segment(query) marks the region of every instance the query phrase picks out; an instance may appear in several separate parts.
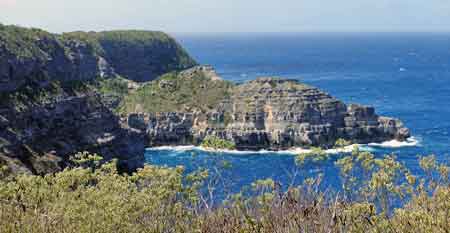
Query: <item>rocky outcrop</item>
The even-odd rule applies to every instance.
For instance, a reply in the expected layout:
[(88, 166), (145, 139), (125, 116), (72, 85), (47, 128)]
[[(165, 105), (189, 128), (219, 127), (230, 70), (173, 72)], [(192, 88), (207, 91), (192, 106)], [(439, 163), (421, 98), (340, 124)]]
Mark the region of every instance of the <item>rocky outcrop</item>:
[(116, 72), (122, 76), (134, 81), (143, 82), (153, 80), (165, 73), (176, 70), (183, 70), (192, 67), (196, 63), (188, 54), (173, 38), (162, 32), (152, 31), (143, 31), (130, 30), (126, 31), (110, 31), (94, 33), (89, 33), (89, 36), (96, 38), (103, 50), (105, 59), (113, 66)]
[[(79, 151), (97, 152), (107, 159), (117, 158), (125, 171), (134, 170), (144, 162), (143, 151), (146, 146), (200, 144), (205, 137), (211, 135), (233, 141), (239, 149), (253, 150), (264, 149), (284, 149), (296, 146), (314, 146), (331, 147), (339, 137), (356, 143), (379, 142), (392, 139), (405, 140), (410, 133), (399, 120), (377, 116), (373, 108), (357, 105), (348, 105), (317, 89), (292, 80), (273, 78), (261, 78), (239, 85), (221, 79), (211, 66), (192, 66), (196, 64), (173, 39), (163, 33), (142, 31), (76, 32), (59, 35), (51, 34), (41, 30), (0, 25), (0, 166), (6, 164), (15, 173), (27, 173), (43, 174), (60, 170), (68, 164), (68, 157)], [(167, 72), (156, 80), (142, 83), (155, 78)]]
[(146, 141), (144, 134), (130, 129), (122, 125), (116, 115), (103, 105), (99, 95), (95, 93), (89, 93), (73, 96), (65, 93), (58, 96), (57, 100), (52, 100), (44, 104), (37, 104), (20, 109), (10, 105), (2, 105), (0, 109), (0, 117), (1, 121), (0, 128), (0, 160), (4, 160), (17, 172), (31, 172), (35, 174), (43, 174), (57, 171), (66, 166), (69, 156), (81, 151), (88, 151), (101, 154), (107, 160), (117, 158), (124, 170), (133, 170), (143, 165), (143, 152)]
[(263, 149), (271, 149), (276, 150), (294, 147), (305, 147), (312, 146), (331, 147), (340, 138), (350, 140), (355, 143), (380, 142), (395, 139), (402, 141), (409, 137), (409, 132), (399, 120), (377, 116), (373, 108), (354, 104), (348, 105), (317, 89), (300, 83), (294, 80), (274, 78), (260, 78), (234, 87), (229, 97), (224, 97), (223, 101), (210, 111), (180, 112), (164, 112), (144, 114), (132, 114), (129, 118), (129, 123), (146, 131), (152, 145), (165, 145), (198, 144), (209, 134), (235, 142), (238, 149), (254, 150)]
[(117, 75), (136, 81), (150, 81), (167, 72), (186, 69), (197, 64), (176, 41), (165, 33), (148, 31), (117, 31), (95, 32), (78, 32), (66, 33), (61, 35), (53, 34), (37, 29), (30, 29), (13, 26), (5, 26), (0, 24), (0, 92), (17, 90), (32, 77), (41, 76), (60, 81), (86, 81), (101, 77), (111, 77)]
[(44, 77), (65, 82), (70, 81), (82, 81), (91, 80), (97, 77), (105, 77), (113, 74), (113, 69), (109, 64), (92, 45), (85, 41), (68, 39), (64, 41), (60, 36), (36, 29), (28, 29), (12, 26), (4, 26), (0, 25), (0, 92), (15, 91), (33, 78), (36, 82), (36, 77), (42, 78)]
[[(15, 173), (26, 173), (43, 174), (60, 170), (67, 165), (69, 156), (81, 151), (97, 152), (107, 160), (117, 158), (124, 171), (132, 171), (144, 164), (143, 152), (148, 140), (145, 131), (128, 127), (113, 111), (111, 107), (117, 106), (120, 99), (128, 90), (132, 90), (140, 85), (130, 80), (143, 81), (151, 80), (164, 73), (188, 68), (196, 64), (183, 49), (169, 36), (160, 32), (130, 31), (92, 32), (76, 32), (59, 35), (50, 33), (37, 29), (30, 29), (13, 26), (0, 25), (0, 165), (6, 164)], [(106, 84), (107, 88), (99, 88), (100, 83)]]

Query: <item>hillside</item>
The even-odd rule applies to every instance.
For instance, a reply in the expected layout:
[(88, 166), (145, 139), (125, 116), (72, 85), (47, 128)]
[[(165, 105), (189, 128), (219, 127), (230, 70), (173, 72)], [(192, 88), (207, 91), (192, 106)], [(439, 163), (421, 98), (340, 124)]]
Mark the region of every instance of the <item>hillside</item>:
[(119, 30), (117, 31), (91, 32), (75, 32), (62, 34), (64, 38), (83, 39), (95, 44), (101, 51), (102, 56), (112, 65), (116, 73), (131, 80), (141, 82), (152, 80), (165, 73), (176, 70), (181, 70), (192, 67), (196, 63), (178, 43), (171, 37), (165, 33), (156, 31)]
[(61, 35), (49, 33), (39, 29), (31, 29), (14, 26), (8, 26), (0, 25), (0, 91), (13, 91), (28, 81), (36, 80), (37, 76), (62, 81), (83, 81), (90, 80), (100, 77), (112, 77), (119, 75), (128, 79), (138, 81), (149, 81), (167, 72), (189, 68), (196, 64), (195, 62), (175, 40), (163, 32), (137, 31), (81, 32), (66, 33)]
[(151, 141), (151, 145), (198, 145), (209, 135), (232, 141), (238, 149), (251, 150), (269, 149), (275, 150), (314, 146), (325, 147), (332, 147), (338, 139), (345, 139), (354, 143), (381, 142), (394, 139), (402, 141), (409, 137), (409, 131), (399, 120), (376, 115), (374, 108), (355, 104), (348, 105), (317, 88), (306, 85), (294, 80), (270, 77), (261, 78), (238, 85), (221, 80), (211, 67), (199, 66), (182, 72), (167, 74), (154, 81), (147, 83), (126, 97), (119, 106), (119, 112), (128, 118), (129, 125), (146, 131)]
[(120, 167), (126, 171), (130, 171), (142, 166), (146, 135), (130, 129), (120, 119), (111, 108), (117, 105), (121, 98), (128, 94), (130, 86), (139, 85), (131, 80), (149, 81), (164, 73), (176, 71), (196, 64), (173, 38), (161, 32), (127, 31), (65, 33), (61, 35), (54, 34), (37, 29), (0, 25), (0, 163), (4, 163), (11, 168), (13, 173), (25, 173), (44, 174), (60, 170), (67, 165), (69, 156), (79, 151), (99, 152), (107, 159), (118, 158)]

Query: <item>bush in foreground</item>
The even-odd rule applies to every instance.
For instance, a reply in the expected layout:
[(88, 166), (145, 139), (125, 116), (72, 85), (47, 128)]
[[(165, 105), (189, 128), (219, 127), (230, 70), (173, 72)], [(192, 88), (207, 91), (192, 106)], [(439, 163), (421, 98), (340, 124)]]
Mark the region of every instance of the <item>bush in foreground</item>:
[[(251, 185), (249, 194), (239, 193), (233, 195), (221, 204), (210, 206), (201, 189), (209, 175), (208, 171), (203, 170), (184, 176), (183, 168), (167, 168), (148, 165), (131, 175), (118, 174), (115, 161), (100, 165), (98, 156), (85, 153), (80, 153), (73, 158), (74, 163), (83, 167), (68, 168), (59, 173), (43, 176), (22, 175), (15, 177), (4, 177), (0, 182), (0, 232), (206, 232), (210, 233), (219, 232), (447, 232), (450, 228), (450, 201), (449, 166), (437, 163), (433, 156), (426, 157), (419, 162), (428, 177), (420, 179), (412, 176), (404, 166), (396, 161), (394, 155), (378, 159), (369, 153), (356, 150), (351, 154), (336, 161), (341, 171), (345, 195), (331, 195), (319, 191), (320, 178), (308, 178), (304, 184), (297, 187), (289, 187), (287, 191), (283, 191), (278, 183), (270, 179), (257, 181)], [(404, 200), (405, 204), (402, 208), (392, 209), (391, 201)], [(304, 161), (312, 159), (312, 155), (304, 157)], [(356, 178), (357, 170), (363, 173)]]

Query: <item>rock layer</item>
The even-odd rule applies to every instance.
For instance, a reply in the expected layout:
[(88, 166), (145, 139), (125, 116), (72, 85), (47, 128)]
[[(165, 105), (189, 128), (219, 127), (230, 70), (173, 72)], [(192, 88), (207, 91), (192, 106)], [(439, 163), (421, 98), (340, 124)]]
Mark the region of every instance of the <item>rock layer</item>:
[(39, 29), (31, 29), (13, 26), (5, 26), (0, 24), (0, 91), (14, 91), (35, 76), (42, 76), (61, 81), (85, 81), (94, 79), (98, 77), (111, 77), (117, 75), (136, 81), (150, 81), (167, 72), (189, 68), (197, 64), (176, 41), (165, 33), (150, 31), (137, 31), (133, 30), (127, 31), (85, 32), (65, 33), (61, 35), (49, 33)]
[[(273, 78), (261, 78), (239, 85), (222, 80), (210, 66), (198, 66), (179, 72), (196, 64), (175, 41), (163, 33), (137, 31), (89, 32), (79, 32), (57, 35), (40, 30), (0, 25), (0, 166), (7, 165), (15, 173), (29, 173), (42, 174), (58, 171), (68, 164), (68, 157), (80, 151), (97, 152), (107, 159), (118, 158), (124, 170), (131, 171), (142, 165), (144, 161), (143, 153), (146, 146), (200, 144), (205, 137), (211, 135), (235, 142), (238, 149), (254, 150), (263, 149), (277, 150), (300, 146), (312, 146), (331, 147), (339, 137), (357, 143), (379, 142), (393, 139), (404, 140), (409, 136), (409, 132), (398, 119), (377, 116), (373, 108), (354, 104), (348, 105), (317, 89), (292, 80)], [(166, 72), (155, 81), (136, 83), (151, 80)]]
[(128, 119), (129, 124), (147, 131), (150, 141), (152, 145), (173, 145), (198, 144), (209, 134), (235, 142), (238, 148), (247, 150), (270, 149), (276, 150), (294, 147), (305, 147), (312, 146), (331, 147), (340, 138), (359, 143), (380, 142), (394, 139), (402, 141), (409, 137), (409, 130), (397, 119), (378, 116), (375, 112), (374, 108), (355, 104), (347, 105), (316, 88), (302, 84), (295, 80), (272, 78), (260, 78), (234, 87), (229, 96), (225, 98), (215, 109), (210, 111), (178, 112), (164, 112), (144, 114), (131, 114)]
[(24, 106), (21, 110), (14, 106), (6, 105), (0, 106), (0, 161), (4, 160), (12, 167), (16, 166), (14, 173), (23, 172), (31, 172), (37, 174), (43, 174), (57, 171), (66, 166), (69, 156), (81, 151), (87, 151), (99, 153), (108, 160), (115, 158), (119, 159), (120, 165), (126, 170), (133, 170), (143, 165), (143, 152), (146, 142), (145, 135), (122, 125), (116, 115), (104, 106), (98, 94), (94, 93), (85, 93), (81, 95), (69, 95), (65, 93), (45, 103)]
[[(107, 160), (117, 158), (124, 171), (131, 171), (143, 165), (144, 160), (143, 153), (148, 140), (145, 132), (133, 129), (122, 123), (119, 117), (109, 107), (119, 100), (104, 97), (110, 94), (114, 96), (119, 93), (104, 93), (96, 89), (96, 85), (102, 80), (113, 80), (119, 75), (128, 80), (149, 81), (166, 72), (181, 70), (196, 64), (174, 39), (161, 32), (131, 31), (91, 32), (76, 32), (59, 35), (50, 33), (37, 29), (30, 29), (13, 26), (0, 25), (0, 167), (6, 164), (13, 173), (28, 173), (43, 174), (60, 170), (67, 166), (69, 156), (81, 151), (97, 152)], [(111, 82), (108, 90), (113, 92), (119, 82)]]

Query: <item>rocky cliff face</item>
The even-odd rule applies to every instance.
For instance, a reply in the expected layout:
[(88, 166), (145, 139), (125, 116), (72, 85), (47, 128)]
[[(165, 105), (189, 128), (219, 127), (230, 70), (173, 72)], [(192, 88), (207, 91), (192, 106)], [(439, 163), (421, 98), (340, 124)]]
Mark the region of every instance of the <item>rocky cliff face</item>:
[(50, 94), (37, 101), (36, 96), (20, 96), (18, 100), (15, 95), (3, 95), (3, 101), (0, 105), (0, 161), (4, 161), (12, 168), (14, 173), (25, 172), (40, 174), (57, 171), (66, 166), (69, 156), (81, 151), (88, 151), (98, 153), (107, 159), (118, 158), (121, 165), (126, 171), (135, 169), (143, 164), (143, 151), (145, 147), (146, 136), (121, 124), (119, 118), (105, 106), (97, 93), (89, 89), (77, 90), (70, 88), (62, 88), (57, 90), (46, 87), (45, 91)]
[[(409, 137), (409, 132), (398, 119), (377, 116), (373, 108), (354, 104), (348, 105), (317, 89), (292, 80), (273, 78), (260, 78), (241, 85), (234, 86), (212, 110), (194, 110), (190, 112), (182, 111), (131, 114), (128, 119), (130, 125), (147, 131), (150, 140), (153, 145), (199, 144), (208, 135), (212, 135), (229, 140), (234, 141), (239, 149), (248, 149), (252, 150), (261, 149), (286, 149), (292, 147), (318, 146), (327, 147), (333, 146), (337, 139), (345, 139), (357, 143), (380, 142), (395, 139), (402, 141)], [(225, 82), (214, 78), (209, 82)], [(181, 79), (186, 77), (182, 74), (177, 78)]]
[(114, 31), (94, 33), (89, 34), (96, 39), (103, 49), (105, 59), (113, 66), (115, 71), (122, 76), (137, 82), (143, 82), (153, 80), (165, 73), (176, 70), (183, 70), (192, 67), (196, 63), (178, 43), (173, 38), (162, 32), (134, 31)]
[[(210, 66), (198, 66), (181, 71), (196, 64), (175, 41), (163, 33), (135, 31), (91, 32), (77, 32), (60, 35), (51, 34), (41, 30), (0, 25), (0, 165), (7, 164), (15, 173), (26, 172), (41, 174), (57, 171), (67, 165), (68, 157), (79, 151), (97, 152), (107, 159), (118, 158), (124, 170), (133, 170), (144, 163), (143, 153), (145, 146), (200, 144), (206, 136), (213, 135), (236, 142), (238, 149), (284, 149), (296, 146), (332, 146), (339, 137), (356, 143), (379, 142), (392, 139), (405, 140), (410, 133), (399, 120), (376, 115), (373, 108), (357, 105), (348, 105), (317, 89), (292, 80), (272, 78), (262, 78), (239, 85), (222, 80)], [(166, 73), (154, 81), (140, 83)]]
[[(123, 169), (129, 171), (141, 166), (144, 161), (143, 152), (148, 140), (145, 132), (133, 129), (122, 123), (120, 119), (109, 106), (115, 106), (118, 99), (105, 99), (105, 96), (121, 97), (127, 93), (129, 84), (138, 85), (128, 80), (150, 81), (162, 73), (191, 67), (195, 63), (173, 39), (163, 33), (157, 32), (129, 31), (119, 31), (95, 33), (76, 32), (60, 35), (56, 35), (37, 29), (29, 29), (13, 26), (4, 26), (0, 24), (0, 165), (7, 164), (15, 174), (23, 172), (41, 174), (57, 171), (67, 165), (68, 157), (80, 151), (97, 152), (107, 159), (118, 158)], [(124, 76), (120, 79), (114, 77), (118, 75)]]
[(14, 91), (25, 83), (31, 78), (38, 76), (44, 76), (54, 80), (65, 81), (86, 81), (101, 77), (111, 77), (118, 75), (134, 81), (149, 81), (167, 72), (185, 69), (194, 66), (195, 62), (175, 40), (163, 32), (138, 31), (77, 32), (67, 33), (61, 35), (53, 34), (37, 29), (30, 29), (13, 26), (5, 26), (0, 24), (0, 91)]

